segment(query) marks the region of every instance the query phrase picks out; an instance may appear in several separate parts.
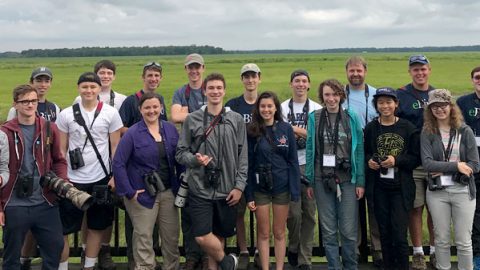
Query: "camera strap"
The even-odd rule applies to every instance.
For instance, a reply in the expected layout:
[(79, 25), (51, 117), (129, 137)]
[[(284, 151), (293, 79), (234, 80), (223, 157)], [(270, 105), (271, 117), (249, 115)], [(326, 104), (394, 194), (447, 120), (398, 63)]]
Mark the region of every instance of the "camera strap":
[[(203, 120), (203, 125), (205, 129), (204, 133), (201, 138), (201, 140), (198, 146), (197, 152), (200, 147), (201, 143), (206, 143), (204, 144), (205, 148), (205, 154), (207, 154), (207, 148), (206, 141), (208, 137), (214, 130), (217, 125), (221, 122), (223, 118), (223, 114), (225, 113), (225, 108), (223, 107), (220, 113), (213, 118), (213, 119), (207, 127), (208, 119), (208, 107), (205, 107), (204, 115)], [(220, 154), (222, 153), (221, 145), (221, 141), (222, 139), (219, 132), (217, 140), (218, 140), (218, 152), (216, 165), (218, 170), (220, 167), (221, 158)]]
[[(368, 121), (368, 107), (369, 89), (368, 84), (365, 84), (364, 97), (365, 95), (365, 126), (367, 125)], [(347, 99), (348, 107), (350, 107), (350, 89), (348, 83), (346, 86)]]
[(43, 152), (43, 163), (44, 161), (43, 170), (44, 175), (46, 175), (47, 171), (47, 167), (49, 166), (50, 160), (50, 147), (52, 143), (51, 136), (51, 122), (50, 120), (46, 120), (45, 137)]
[[(86, 124), (84, 119), (81, 113), (80, 108), (78, 103), (77, 103), (72, 106), (73, 110), (74, 118), (77, 123), (78, 124), (83, 127), (86, 133), (87, 137), (84, 146), (85, 147), (87, 140), (90, 141), (91, 144), (101, 165), (106, 177), (109, 177), (110, 175), (97, 148), (94, 141), (89, 129)], [(99, 114), (103, 106), (103, 102), (98, 102), (97, 107), (95, 111), (94, 117), (91, 124), (90, 128), (92, 127), (95, 120)]]
[(309, 109), (309, 99), (307, 98), (305, 103), (303, 107), (302, 113), (300, 118), (301, 124), (297, 125), (295, 119), (296, 121), (295, 113), (293, 109), (293, 98), (291, 98), (288, 105), (289, 107), (288, 120), (292, 126), (298, 126), (306, 129), (308, 121), (307, 120)]

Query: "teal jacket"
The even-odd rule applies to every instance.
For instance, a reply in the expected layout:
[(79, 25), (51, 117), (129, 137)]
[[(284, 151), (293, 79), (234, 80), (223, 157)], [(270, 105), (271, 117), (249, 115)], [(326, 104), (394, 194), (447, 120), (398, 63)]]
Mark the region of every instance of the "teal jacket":
[[(360, 120), (357, 114), (349, 109), (343, 111), (349, 119), (351, 136), (351, 168), (352, 166), (351, 175), (351, 183), (356, 184), (357, 187), (365, 187), (365, 177), (364, 170), (365, 172), (364, 154), (363, 131), (360, 124)], [(319, 141), (316, 133), (318, 128), (319, 120), (321, 109), (310, 113), (308, 121), (306, 152), (306, 167), (305, 176), (312, 186), (315, 185), (315, 165), (316, 143)]]

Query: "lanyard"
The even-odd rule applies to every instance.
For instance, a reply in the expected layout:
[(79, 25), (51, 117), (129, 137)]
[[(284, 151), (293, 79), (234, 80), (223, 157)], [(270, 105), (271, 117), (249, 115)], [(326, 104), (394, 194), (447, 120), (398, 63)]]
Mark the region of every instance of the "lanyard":
[(327, 139), (330, 145), (332, 146), (333, 150), (333, 154), (335, 154), (336, 156), (338, 143), (339, 133), (339, 125), (341, 118), (341, 112), (339, 108), (339, 111), (336, 117), (333, 130), (332, 127), (328, 111), (326, 109), (324, 110), (327, 123), (326, 131), (327, 133)]
[[(297, 125), (300, 127), (305, 128), (307, 127), (307, 118), (309, 110), (309, 100), (308, 97), (303, 107), (302, 113), (299, 120), (301, 121), (301, 124)], [(289, 110), (288, 119), (291, 125), (296, 126), (295, 121), (295, 113), (293, 109), (293, 99), (290, 99), (288, 106), (289, 106)]]
[(448, 162), (452, 153), (453, 149), (453, 141), (456, 136), (456, 130), (452, 128), (451, 127), (450, 131), (448, 144), (446, 150), (444, 145), (442, 142), (442, 146), (444, 154), (444, 161)]

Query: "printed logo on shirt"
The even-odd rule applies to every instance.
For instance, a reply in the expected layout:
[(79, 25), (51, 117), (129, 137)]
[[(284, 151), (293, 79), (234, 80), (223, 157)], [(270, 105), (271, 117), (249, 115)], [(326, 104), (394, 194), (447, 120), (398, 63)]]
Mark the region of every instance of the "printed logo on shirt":
[(401, 153), (403, 151), (405, 144), (403, 137), (395, 133), (385, 133), (380, 135), (377, 139), (377, 150), (379, 155), (382, 156), (386, 156), (391, 155), (395, 157)]
[(422, 102), (418, 100), (416, 102), (412, 103), (412, 107), (414, 110), (423, 109), (427, 106), (427, 102), (425, 101)]
[(480, 108), (473, 108), (468, 111), (468, 115), (472, 117), (479, 117), (480, 115), (479, 113), (480, 109)]
[(251, 114), (243, 114), (244, 123), (247, 124), (251, 122), (252, 118)]
[(277, 142), (280, 143), (276, 146), (279, 147), (288, 147), (288, 138), (284, 135), (283, 135), (279, 138), (277, 138)]

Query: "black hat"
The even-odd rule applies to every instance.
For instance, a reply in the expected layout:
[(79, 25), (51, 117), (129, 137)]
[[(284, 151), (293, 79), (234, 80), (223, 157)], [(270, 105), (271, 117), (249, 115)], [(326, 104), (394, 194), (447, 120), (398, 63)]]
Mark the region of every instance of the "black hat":
[(306, 70), (300, 69), (296, 69), (298, 70), (294, 70), (291, 74), (291, 77), (290, 82), (292, 82), (295, 77), (300, 76), (302, 75), (307, 77), (309, 82), (310, 82), (310, 79), (309, 74)]
[(373, 97), (376, 98), (380, 97), (381, 96), (388, 96), (394, 98), (395, 100), (397, 99), (397, 95), (396, 90), (392, 89), (394, 88), (386, 87), (381, 87), (376, 90), (376, 92)]

